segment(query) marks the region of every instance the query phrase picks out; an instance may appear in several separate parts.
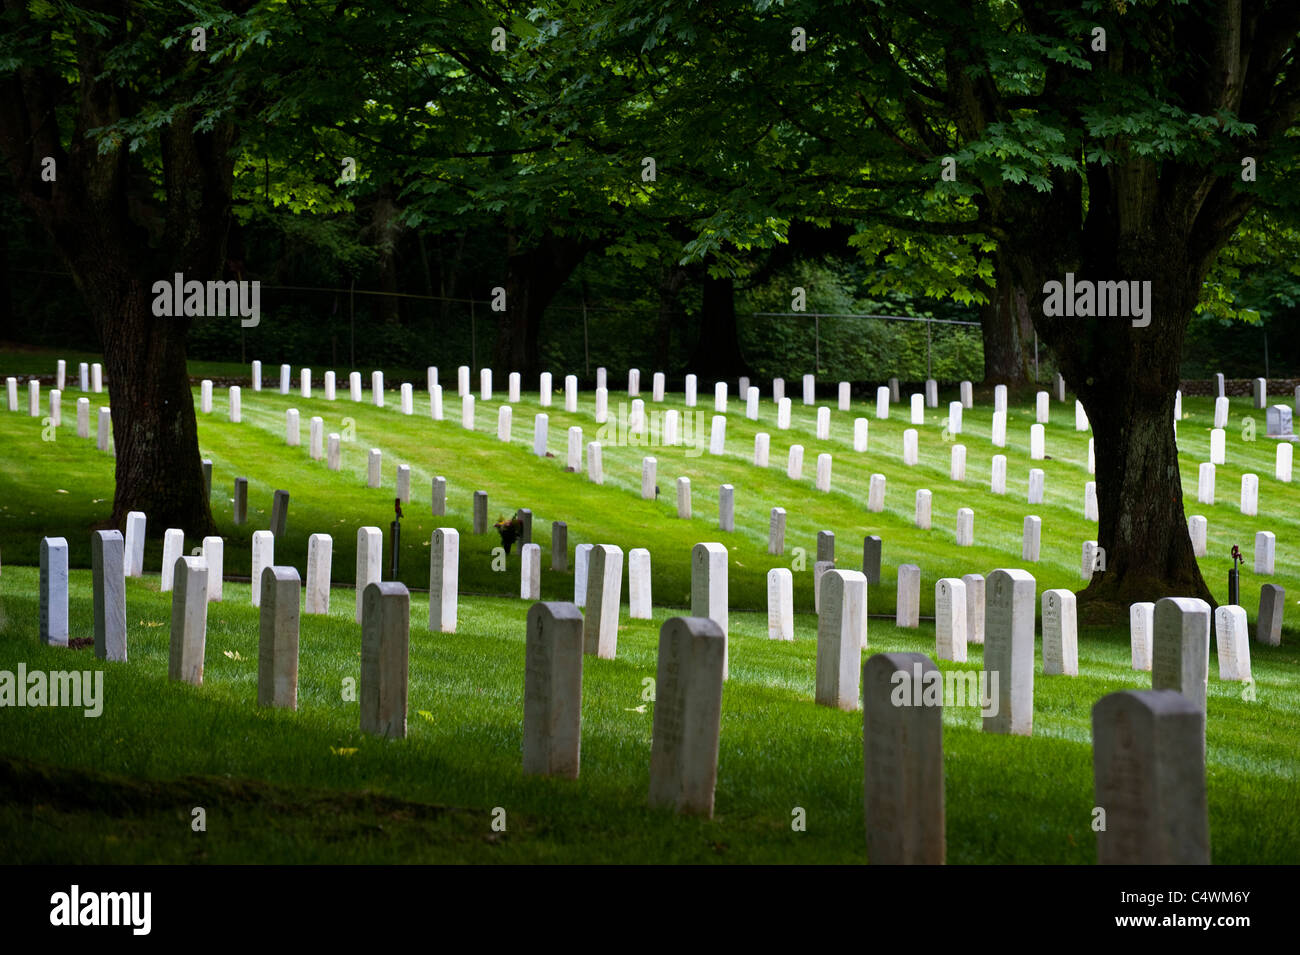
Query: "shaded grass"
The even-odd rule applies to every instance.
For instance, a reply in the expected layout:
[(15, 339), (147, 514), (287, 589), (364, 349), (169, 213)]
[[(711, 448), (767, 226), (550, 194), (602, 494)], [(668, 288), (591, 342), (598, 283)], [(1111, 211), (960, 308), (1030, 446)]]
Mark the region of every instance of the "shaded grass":
[[(13, 861), (387, 862), (392, 861), (863, 862), (861, 716), (814, 705), (815, 617), (799, 614), (793, 644), (766, 640), (766, 615), (732, 613), (731, 678), (725, 686), (715, 820), (685, 819), (645, 808), (653, 704), (642, 699), (645, 678), (654, 676), (658, 626), (673, 613), (657, 608), (654, 621), (622, 620), (617, 660), (584, 659), (582, 776), (571, 782), (524, 777), (521, 771), (524, 622), (528, 604), (517, 599), (465, 598), (458, 634), (430, 634), (425, 601), (413, 598), (408, 739), (388, 742), (360, 734), (358, 704), (343, 700), (344, 679), (359, 677), (360, 642), (351, 591), (334, 591), (329, 617), (303, 616), (297, 713), (256, 708), (256, 615), (246, 585), (227, 583), (224, 603), (210, 605), (204, 686), (166, 681), (170, 595), (157, 593), (157, 579), (128, 580), (129, 664), (101, 664), (89, 652), (43, 647), (36, 638), (35, 570), (8, 567), (0, 600), (0, 669), (104, 669), (106, 702), (99, 719), (72, 709), (1, 709), (0, 837)], [(1129, 670), (1126, 633), (1089, 630), (1081, 635), (1079, 678), (1036, 676), (1033, 738), (984, 735), (977, 708), (946, 708), (944, 715), (949, 862), (1093, 863), (1090, 707), (1108, 691), (1149, 686), (1150, 676)], [(1241, 686), (1211, 679), (1207, 730), (1212, 841), (1217, 863), (1289, 862), (1300, 856), (1300, 829), (1288, 821), (1300, 793), (1300, 771), (1292, 751), (1300, 716), (1296, 649), (1251, 647), (1258, 700), (1242, 701)], [(933, 626), (909, 632), (872, 619), (869, 651), (934, 651)], [(73, 572), (73, 636), (85, 636), (92, 606), (88, 572)], [(194, 806), (207, 810), (207, 834), (189, 830)], [(490, 820), (496, 807), (506, 810), (507, 832), (494, 834)], [(943, 663), (940, 668), (979, 668), (982, 648), (972, 647), (968, 664)], [(793, 808), (807, 810), (807, 832), (791, 831)]]

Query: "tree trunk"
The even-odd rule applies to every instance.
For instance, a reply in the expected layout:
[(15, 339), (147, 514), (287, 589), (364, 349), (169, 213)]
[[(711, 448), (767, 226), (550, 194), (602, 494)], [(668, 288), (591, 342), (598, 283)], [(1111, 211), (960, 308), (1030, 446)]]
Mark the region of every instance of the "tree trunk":
[[(43, 228), (74, 279), (92, 317), (103, 349), (116, 452), (112, 523), (121, 528), (130, 509), (146, 512), (151, 535), (175, 526), (194, 539), (213, 532), (214, 525), (203, 481), (195, 417), (186, 364), (187, 318), (154, 316), (152, 283), (182, 273), (185, 280), (210, 281), (221, 277), (231, 210), (233, 119), (199, 131), (200, 108), (177, 108), (159, 134), (162, 182), (167, 202), (157, 204), (154, 181), (133, 169), (133, 155), (118, 135), (97, 139), (84, 131), (106, 128), (122, 115), (119, 85), (108, 73), (107, 51), (114, 37), (98, 42), (82, 34), (78, 48), (79, 86), (64, 148), (55, 107), (64, 85), (45, 70), (25, 70), (0, 82), (0, 148), (22, 201)], [(45, 184), (36, 175), (45, 156), (56, 160), (57, 181)], [(186, 63), (188, 52), (180, 45), (165, 55), (173, 66)]]
[(533, 378), (541, 371), (540, 334), (543, 315), (557, 293), (568, 280), (592, 246), (590, 241), (547, 233), (535, 247), (520, 251), (515, 235), (510, 235), (507, 262), (505, 311), (500, 314), (494, 364), (499, 372), (519, 371), (525, 378)]
[(146, 512), (151, 533), (160, 536), (166, 528), (180, 528), (193, 540), (214, 532), (215, 527), (205, 489), (197, 437), (197, 426), (186, 362), (187, 318), (154, 317), (149, 289), (139, 280), (107, 281), (100, 272), (83, 280), (102, 336), (116, 453), (116, 476), (112, 518), (114, 526), (123, 527), (130, 510)]
[(1022, 287), (1018, 287), (999, 255), (995, 255), (996, 286), (981, 285), (989, 301), (979, 309), (984, 357), (984, 385), (1006, 384), (1013, 389), (1029, 384), (1032, 379), (1032, 346), (1034, 331), (1029, 312), (1030, 298)]
[[(1093, 244), (1089, 254), (1103, 260), (1100, 266), (1086, 261), (1074, 280), (1112, 280), (1137, 274), (1151, 278), (1151, 321), (1149, 327), (1134, 327), (1128, 317), (1043, 317), (1041, 292), (1034, 304), (1035, 323), (1085, 408), (1093, 434), (1099, 519), (1097, 540), (1102, 552), (1091, 582), (1079, 595), (1080, 620), (1093, 624), (1126, 625), (1129, 604), (1172, 596), (1198, 597), (1214, 605), (1194, 555), (1188, 531), (1173, 420), (1174, 394), (1178, 386), (1184, 333), (1196, 302), (1203, 273), (1174, 251), (1153, 246), (1128, 260), (1143, 263), (1140, 269), (1117, 264), (1114, 251)], [(1037, 275), (1037, 289), (1049, 280), (1063, 281), (1065, 273), (1025, 261), (1018, 271), (1024, 287), (1034, 287), (1028, 275)]]
[(714, 278), (706, 274), (703, 280), (700, 336), (688, 366), (692, 372), (718, 381), (729, 381), (740, 376), (749, 374), (750, 370), (740, 350), (738, 323), (735, 311), (734, 284), (732, 278)]

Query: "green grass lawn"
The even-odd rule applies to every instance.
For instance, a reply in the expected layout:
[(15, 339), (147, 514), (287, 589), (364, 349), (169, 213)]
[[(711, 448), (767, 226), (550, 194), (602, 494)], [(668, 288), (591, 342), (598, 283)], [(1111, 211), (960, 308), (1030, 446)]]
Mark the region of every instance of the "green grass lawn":
[[(732, 396), (725, 456), (688, 454), (683, 448), (606, 446), (603, 488), (565, 470), (568, 426), (596, 438), (591, 392), (567, 415), (560, 392), (549, 409), (551, 459), (531, 454), (536, 391), (515, 406), (511, 444), (496, 440), (497, 398), (477, 404), (475, 433), (461, 428), (454, 369), (443, 369), (446, 421), (432, 422), (420, 374), (414, 417), (401, 416), (395, 389), (381, 410), (366, 402), (336, 401), (244, 389), (244, 423), (229, 423), (224, 388), (200, 423), (201, 452), (214, 461), (213, 511), (225, 539), (227, 575), (248, 574), (251, 532), (266, 527), (274, 489), (291, 491), (288, 531), (275, 556), (304, 572), (309, 534), (334, 534), (334, 581), (352, 583), (358, 526), (389, 527), (397, 464), (412, 466), (412, 499), (403, 522), (402, 579), (412, 588), (427, 588), (429, 535), (439, 525), (461, 530), (459, 633), (429, 634), (425, 596), (413, 593), (409, 739), (385, 742), (360, 735), (357, 704), (342, 701), (342, 680), (359, 674), (360, 641), (351, 589), (335, 590), (329, 618), (303, 617), (298, 713), (264, 712), (255, 707), (257, 619), (245, 584), (226, 582), (224, 602), (210, 609), (204, 686), (198, 689), (165, 679), (170, 596), (157, 594), (162, 527), (151, 527), (144, 580), (128, 580), (129, 664), (99, 664), (89, 650), (56, 650), (38, 642), (35, 564), (41, 535), (67, 536), (74, 568), (89, 567), (89, 528), (109, 516), (113, 460), (75, 435), (75, 364), (56, 441), (42, 441), (40, 420), (0, 411), (0, 669), (102, 668), (106, 673), (105, 713), (95, 720), (66, 709), (0, 709), (0, 837), (15, 861), (644, 861), (863, 862), (861, 717), (813, 704), (815, 641), (811, 578), (818, 529), (835, 530), (840, 566), (858, 567), (864, 533), (884, 538), (884, 579), (868, 596), (871, 651), (935, 651), (933, 622), (902, 632), (892, 625), (897, 564), (917, 563), (922, 569), (922, 613), (931, 613), (936, 579), (1019, 565), (1023, 515), (1043, 519), (1042, 561), (1030, 566), (1039, 587), (1080, 588), (1080, 543), (1097, 535), (1082, 513), (1088, 435), (1074, 431), (1073, 404), (1052, 403), (1044, 505), (1026, 505), (1032, 400), (1012, 401), (1006, 450), (991, 447), (991, 393), (966, 412), (967, 482), (950, 481), (942, 409), (927, 409), (917, 468), (901, 465), (908, 395), (887, 422), (874, 419), (874, 401), (833, 413), (829, 440), (814, 439), (815, 410), (796, 402), (791, 430), (778, 432), (770, 400), (755, 424)], [(1220, 682), (1212, 649), (1207, 733), (1212, 844), (1216, 863), (1290, 862), (1300, 857), (1300, 830), (1289, 811), (1300, 799), (1294, 744), (1300, 724), (1293, 606), (1300, 589), (1300, 489), (1273, 479), (1273, 443), (1263, 439), (1263, 414), (1234, 398), (1226, 466), (1218, 468), (1218, 504), (1196, 505), (1196, 464), (1207, 459), (1212, 400), (1187, 398), (1179, 433), (1187, 511), (1208, 516), (1210, 556), (1201, 563), (1217, 599), (1226, 600), (1227, 553), (1233, 543), (1252, 554), (1255, 530), (1278, 534), (1277, 573), (1265, 580), (1244, 567), (1242, 599), (1253, 621), (1261, 582), (1286, 586), (1290, 618), (1281, 649), (1250, 645), (1257, 699), (1243, 701), (1240, 685)], [(1127, 630), (1082, 630), (1079, 678), (1036, 676), (1034, 737), (1006, 738), (980, 733), (977, 708), (944, 713), (949, 862), (1092, 863), (1090, 708), (1105, 692), (1150, 686), (1150, 676), (1130, 670)], [(530, 506), (543, 553), (543, 599), (572, 599), (573, 575), (549, 570), (550, 521), (567, 521), (570, 540), (651, 549), (655, 621), (621, 620), (618, 660), (585, 660), (583, 770), (578, 782), (526, 779), (521, 772), (524, 617), (516, 552), (503, 573), (492, 569), (496, 536), (470, 534), (472, 492), (488, 490), (491, 519)], [(642, 679), (654, 676), (658, 626), (688, 604), (690, 548), (710, 539), (725, 542), (730, 556), (731, 677), (725, 688), (715, 820), (686, 819), (645, 809), (652, 707), (642, 700)], [(796, 642), (767, 641), (765, 570), (795, 564), (795, 547), (807, 550), (806, 568), (796, 573)], [(355, 428), (338, 474), (307, 456), (308, 420), (320, 414), (327, 432)], [(72, 636), (91, 635), (90, 572), (73, 571)], [(778, 504), (788, 510), (786, 555), (767, 555), (768, 513)], [(1237, 507), (1241, 473), (1260, 475), (1260, 518), (1246, 518)], [(232, 526), (230, 494), (236, 475), (250, 479), (250, 523)], [(736, 533), (717, 530), (717, 487), (736, 485)], [(933, 491), (933, 530), (913, 527), (914, 494), (921, 486)], [(955, 547), (955, 514), (964, 505), (975, 511), (975, 547)], [(659, 501), (640, 499), (641, 458), (658, 458)], [(884, 513), (866, 512), (867, 482), (876, 471), (889, 479)], [(995, 450), (1008, 456), (1008, 494), (989, 493), (990, 459)], [(434, 474), (448, 480), (448, 515), (434, 519), (427, 501)], [(366, 451), (383, 450), (385, 488), (366, 488)], [(676, 518), (676, 477), (692, 480), (694, 518)], [(833, 491), (812, 488), (817, 455), (834, 454)], [(284, 410), (302, 412), (302, 447), (284, 446)], [(754, 433), (771, 433), (771, 468), (752, 467)], [(787, 478), (785, 455), (793, 442), (805, 447), (804, 478)], [(853, 417), (870, 418), (869, 450), (852, 451)], [(207, 809), (207, 833), (190, 832), (191, 809)], [(1243, 417), (1255, 417), (1260, 441), (1242, 441)], [(807, 810), (807, 832), (790, 829), (793, 808)], [(490, 828), (494, 807), (507, 810), (507, 832)], [(711, 387), (702, 386), (700, 410), (712, 417)], [(611, 392), (611, 419), (626, 394)]]

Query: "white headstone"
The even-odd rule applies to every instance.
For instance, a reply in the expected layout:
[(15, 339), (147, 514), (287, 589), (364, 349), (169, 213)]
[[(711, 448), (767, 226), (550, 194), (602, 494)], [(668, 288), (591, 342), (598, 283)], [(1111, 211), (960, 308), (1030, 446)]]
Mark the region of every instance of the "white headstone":
[(887, 419), (889, 416), (890, 393), (888, 387), (884, 386), (877, 387), (876, 404), (876, 419)]
[(1278, 481), (1290, 483), (1292, 479), (1293, 446), (1289, 443), (1284, 442), (1278, 444), (1276, 452), (1275, 476)]
[(768, 621), (768, 639), (790, 641), (794, 640), (793, 631), (793, 574), (789, 568), (772, 568), (767, 575)]
[[(1153, 690), (1176, 690), (1194, 704), (1202, 715), (1206, 712), (1211, 615), (1209, 604), (1198, 598), (1179, 597), (1157, 600), (1153, 616), (1154, 626), (1152, 671)], [(1204, 728), (1202, 723), (1202, 743), (1204, 739)]]
[(727, 383), (723, 382), (718, 382), (715, 386), (715, 410), (718, 414), (723, 415), (727, 414), (728, 402), (728, 390)]
[(224, 548), (224, 540), (218, 536), (208, 536), (203, 538), (201, 554), (208, 566), (208, 598), (210, 602), (221, 602), (223, 598)]
[(1036, 423), (1045, 424), (1050, 421), (1050, 397), (1048, 392), (1044, 391), (1040, 391), (1036, 393)]
[(851, 406), (851, 390), (850, 383), (846, 381), (838, 382), (838, 410), (845, 411), (849, 411)]
[(1004, 495), (1006, 491), (1007, 460), (1005, 455), (994, 455), (991, 462), (991, 470), (990, 489), (991, 493)]
[(287, 566), (266, 567), (260, 579), (251, 583), (260, 590), (258, 662), (258, 705), (297, 709), (301, 581), (296, 568)]
[[(43, 537), (39, 549), (39, 622), (41, 642), (47, 645), (67, 647), (69, 639), (69, 580), (68, 547), (66, 539), (61, 537)], [(19, 692), (26, 693), (26, 686), (19, 688)]]
[(1029, 472), (1029, 476), (1027, 502), (1030, 504), (1039, 504), (1043, 503), (1045, 479), (1045, 473), (1042, 469), (1032, 468)]
[(593, 545), (589, 544), (578, 544), (575, 549), (574, 578), (574, 604), (584, 608), (586, 601), (590, 555)]
[(1030, 429), (1030, 458), (1033, 460), (1045, 460), (1045, 430), (1043, 424), (1033, 424)]
[(654, 372), (652, 380), (652, 401), (659, 403), (664, 401), (665, 391), (665, 376), (663, 372)]
[(1077, 432), (1087, 432), (1090, 426), (1087, 415), (1083, 405), (1080, 401), (1075, 400), (1075, 427)]
[(258, 530), (253, 533), (251, 541), (251, 559), (250, 592), (252, 606), (260, 606), (260, 587), (251, 585), (251, 581), (261, 581), (263, 569), (274, 565), (274, 557), (275, 537), (271, 530)]
[(754, 466), (766, 468), (769, 464), (770, 444), (770, 435), (765, 432), (758, 432), (755, 436), (754, 458), (753, 459)]
[(966, 590), (964, 580), (956, 578), (941, 578), (936, 582), (935, 595), (936, 635), (936, 655), (938, 659), (959, 662), (967, 662), (967, 621)]
[(549, 416), (543, 412), (535, 415), (534, 425), (533, 452), (536, 456), (543, 457), (547, 455), (549, 424)]
[(728, 631), (728, 550), (722, 543), (698, 543), (692, 548), (691, 569), (691, 617), (705, 617), (717, 624), (724, 638), (722, 678), (727, 680), (728, 668), (728, 653), (726, 643)]
[[(88, 439), (90, 436), (89, 421), (90, 400), (86, 397), (79, 397), (77, 400), (77, 434), (79, 438)], [(211, 400), (209, 394), (209, 404), (208, 411), (211, 411)]]
[(1257, 516), (1258, 512), (1259, 480), (1257, 475), (1252, 473), (1242, 475), (1240, 497), (1240, 510), (1243, 515), (1250, 516)]
[(961, 406), (965, 409), (969, 409), (973, 408), (973, 384), (970, 380), (965, 380), (960, 383), (959, 390)]
[(1210, 463), (1217, 465), (1223, 465), (1226, 461), (1226, 432), (1222, 429), (1217, 428), (1210, 431)]
[(854, 451), (860, 453), (868, 451), (868, 419), (864, 418), (855, 418), (854, 423), (854, 432), (853, 443)]
[(1260, 531), (1255, 534), (1255, 550), (1254, 571), (1257, 575), (1266, 576), (1271, 576), (1274, 572), (1276, 539), (1274, 532)]
[(722, 415), (714, 415), (711, 424), (710, 449), (710, 453), (716, 455), (722, 455), (725, 451), (726, 418)]
[(332, 567), (332, 538), (330, 534), (315, 533), (309, 536), (303, 612), (308, 614), (329, 615), (330, 590)]
[(750, 386), (745, 394), (746, 404), (746, 418), (749, 420), (757, 421), (759, 416), (759, 391), (757, 387)]
[(1093, 521), (1097, 521), (1099, 517), (1098, 504), (1096, 490), (1096, 484), (1093, 480), (1085, 483), (1084, 496), (1084, 514), (1085, 520)]
[(360, 372), (354, 372), (349, 373), (349, 385), (350, 399), (355, 402), (362, 402), (362, 380)]
[(988, 673), (990, 706), (983, 718), (984, 732), (1032, 736), (1034, 697), (1033, 692), (1036, 582), (1032, 575), (1021, 569), (996, 569), (989, 574), (986, 581), (984, 670)]
[(383, 535), (379, 528), (356, 528), (356, 623), (361, 624), (361, 598), (368, 583), (377, 583), (381, 573), (383, 562)]
[(371, 488), (378, 488), (382, 486), (382, 453), (380, 449), (370, 449), (368, 456), (368, 482), (367, 486)]
[(778, 430), (789, 430), (791, 421), (791, 399), (782, 397), (778, 402), (777, 425)]
[(462, 405), (462, 427), (467, 430), (473, 431), (475, 427), (475, 396), (471, 393), (467, 393), (461, 397)]
[(651, 559), (649, 550), (645, 548), (632, 548), (627, 552), (629, 600), (629, 617), (633, 619), (652, 619)]
[[(125, 550), (123, 535), (118, 530), (92, 531), (92, 586), (93, 598), (95, 655), (97, 659), (118, 662), (127, 662), (127, 641), (125, 587)], [(47, 598), (51, 594), (48, 585), (43, 593)]]
[(566, 375), (565, 380), (565, 403), (564, 408), (567, 413), (576, 413), (578, 400), (578, 383), (576, 375)]
[(803, 403), (806, 407), (815, 404), (815, 376), (811, 374), (805, 374), (802, 379)]
[(1031, 515), (1024, 518), (1023, 527), (1022, 560), (1029, 562), (1038, 562), (1040, 558), (1041, 536), (1041, 517)]
[(188, 682), (196, 686), (202, 685), (204, 664), (207, 615), (207, 587), (208, 569), (203, 557), (186, 556), (178, 559), (174, 572), (175, 586), (172, 603), (168, 673), (169, 679)]
[(211, 413), (213, 405), (213, 382), (209, 379), (203, 379), (200, 384), (200, 411), (205, 414)]
[(824, 574), (821, 581), (821, 606), (818, 615), (818, 630), (816, 659), (815, 700), (817, 704), (854, 712), (859, 708), (859, 670), (862, 652), (867, 643), (867, 585), (865, 576), (859, 571), (830, 569)]
[(1131, 669), (1139, 671), (1151, 671), (1152, 665), (1153, 620), (1155, 604), (1151, 602), (1138, 602), (1130, 605), (1129, 610)]
[(979, 574), (966, 574), (962, 578), (966, 591), (967, 621), (967, 644), (983, 645), (984, 641), (985, 606), (985, 578)]
[(431, 632), (455, 633), (457, 627), (458, 617), (459, 549), (459, 531), (454, 528), (436, 528), (432, 533), (430, 545), (430, 568), (428, 625)]
[(1006, 447), (1006, 411), (995, 411), (992, 416), (991, 433), (991, 442), (994, 446), (1001, 447)]
[(960, 508), (957, 513), (956, 534), (956, 540), (957, 546), (973, 546), (973, 528), (974, 514), (972, 508)]
[(508, 376), (507, 382), (508, 386), (507, 391), (507, 402), (512, 404), (517, 403), (521, 400), (521, 375), (517, 372), (511, 372)]
[(686, 407), (695, 407), (697, 403), (697, 376), (693, 374), (689, 374), (685, 376), (684, 387), (684, 397)]
[(638, 397), (640, 393), (640, 373), (639, 369), (631, 368), (628, 373), (628, 397)]
[(1203, 557), (1207, 555), (1206, 537), (1207, 527), (1207, 521), (1205, 517), (1200, 515), (1194, 515), (1188, 518), (1189, 535), (1192, 543), (1194, 556)]
[(1075, 593), (1065, 589), (1050, 589), (1044, 591), (1042, 597), (1043, 659), (1043, 674), (1078, 676), (1077, 627), (1077, 607)]
[(1104, 865), (1207, 865), (1211, 862), (1205, 772), (1203, 712), (1169, 691), (1121, 691), (1104, 696), (1092, 709), (1094, 803), (1105, 812), (1106, 825), (1097, 829), (1097, 862)]
[(886, 489), (886, 479), (885, 475), (877, 473), (871, 475), (869, 482), (868, 501), (867, 510), (873, 512), (879, 512), (883, 511)]
[(623, 550), (615, 545), (592, 545), (587, 562), (586, 612), (584, 622), (584, 652), (608, 659), (615, 659), (617, 647), (617, 629), (620, 605), (623, 562)]
[(897, 570), (896, 626), (900, 628), (915, 628), (919, 626), (920, 568), (913, 564), (901, 564)]
[(951, 435), (957, 435), (962, 433), (963, 419), (963, 408), (960, 401), (949, 402), (948, 431)]
[(410, 593), (400, 582), (377, 582), (368, 585), (363, 594), (361, 665), (359, 686), (360, 728), (362, 732), (395, 739), (406, 738), (409, 670)]
[(903, 431), (903, 462), (905, 466), (916, 466), (919, 460), (918, 433), (916, 429), (910, 428)]
[(920, 394), (912, 394), (910, 398), (910, 423), (914, 425), (923, 425), (925, 421), (924, 395)]
[(1213, 505), (1215, 497), (1215, 464), (1202, 461), (1198, 469), (1198, 503)]
[(175, 563), (182, 555), (184, 551), (184, 531), (175, 527), (165, 530), (163, 547), (160, 583), (160, 592), (167, 592), (172, 590), (173, 586)]
[[(923, 702), (921, 686), (940, 676), (934, 663), (921, 653), (873, 654), (862, 667), (864, 784), (867, 853), (869, 863), (880, 865), (943, 865), (946, 853), (942, 732), (942, 705)], [(900, 689), (908, 705), (896, 705)]]
[(915, 496), (915, 512), (914, 521), (916, 528), (924, 530), (930, 530), (932, 525), (932, 494), (930, 490), (922, 488), (917, 490)]
[(735, 531), (734, 514), (734, 486), (730, 484), (722, 484), (719, 490), (719, 530), (726, 532), (731, 532)]
[(539, 403), (541, 407), (551, 407), (553, 389), (552, 376), (551, 372), (542, 372), (539, 376)]
[(1007, 386), (1003, 384), (997, 384), (994, 390), (994, 413), (1002, 412), (1005, 416), (1007, 409)]
[(583, 617), (575, 605), (561, 602), (539, 603), (530, 608), (527, 617), (523, 735), (523, 772), (527, 775), (547, 775), (571, 779), (578, 779), (580, 766)]
[(829, 492), (831, 488), (832, 462), (832, 456), (828, 453), (820, 453), (817, 459), (815, 485), (818, 491)]
[(1243, 607), (1232, 605), (1222, 605), (1214, 611), (1215, 634), (1220, 680), (1238, 682), (1251, 680), (1251, 676), (1247, 613)]
[(790, 447), (788, 455), (787, 474), (790, 479), (794, 480), (798, 480), (802, 478), (803, 455), (803, 445), (795, 444)]
[(132, 511), (127, 514), (125, 537), (125, 575), (129, 577), (141, 577), (143, 572), (143, 559), (147, 519), (145, 513), (138, 511)]
[(961, 444), (954, 444), (951, 450), (950, 457), (950, 479), (954, 481), (965, 481), (966, 469), (966, 447)]
[(671, 808), (675, 811), (711, 817), (713, 810), (721, 716), (722, 683), (725, 678), (726, 636), (711, 619), (675, 617), (666, 621), (660, 631), (656, 680), (656, 702), (653, 715), (649, 800), (650, 808)]
[(588, 476), (590, 481), (599, 485), (603, 484), (603, 472), (601, 443), (592, 441), (587, 446), (587, 460)]

